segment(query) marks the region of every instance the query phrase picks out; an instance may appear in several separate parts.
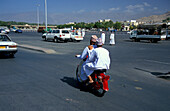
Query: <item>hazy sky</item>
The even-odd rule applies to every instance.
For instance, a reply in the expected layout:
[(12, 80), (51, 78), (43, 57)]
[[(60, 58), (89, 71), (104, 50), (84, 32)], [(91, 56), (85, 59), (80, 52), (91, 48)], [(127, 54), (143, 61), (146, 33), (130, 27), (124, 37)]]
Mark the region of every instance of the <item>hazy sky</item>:
[[(170, 0), (47, 0), (48, 12), (49, 13), (58, 13), (56, 14), (63, 13), (74, 13), (93, 12), (97, 12), (102, 13), (110, 11), (115, 12), (131, 12), (129, 13), (146, 12), (163, 13), (170, 10)], [(41, 12), (44, 12), (44, 1), (46, 0), (0, 0), (0, 14), (14, 13), (27, 12), (33, 12), (37, 10), (37, 4), (41, 4), (39, 8)]]

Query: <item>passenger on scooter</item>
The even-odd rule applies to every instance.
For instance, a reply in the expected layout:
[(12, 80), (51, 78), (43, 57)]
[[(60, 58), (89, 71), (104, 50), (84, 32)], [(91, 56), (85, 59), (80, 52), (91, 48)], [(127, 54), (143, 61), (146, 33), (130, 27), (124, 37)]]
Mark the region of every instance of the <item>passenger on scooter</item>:
[(80, 64), (81, 66), (81, 70), (80, 77), (82, 81), (84, 81), (88, 79), (88, 77), (87, 77), (85, 72), (83, 66), (86, 64), (86, 59), (87, 61), (90, 56), (93, 49), (94, 50), (96, 48), (97, 48), (96, 42), (98, 38), (96, 35), (92, 35), (90, 41), (90, 45), (86, 47), (83, 51), (81, 55), (76, 55), (77, 58), (82, 59), (85, 61), (85, 62), (81, 62)]
[(81, 59), (86, 60), (87, 59), (87, 55), (88, 57), (89, 55), (95, 47), (96, 49), (97, 47), (96, 42), (98, 38), (96, 35), (92, 35), (90, 41), (90, 45), (86, 47), (83, 51), (81, 55), (76, 55), (76, 57)]
[(109, 69), (110, 65), (110, 60), (109, 51), (106, 49), (101, 46), (103, 46), (102, 39), (100, 38), (98, 39), (97, 48), (94, 49), (91, 54), (89, 58), (86, 62), (87, 63), (83, 66), (84, 72), (85, 70), (86, 75), (89, 79), (89, 83), (93, 83), (94, 82), (91, 77), (90, 75), (96, 70)]

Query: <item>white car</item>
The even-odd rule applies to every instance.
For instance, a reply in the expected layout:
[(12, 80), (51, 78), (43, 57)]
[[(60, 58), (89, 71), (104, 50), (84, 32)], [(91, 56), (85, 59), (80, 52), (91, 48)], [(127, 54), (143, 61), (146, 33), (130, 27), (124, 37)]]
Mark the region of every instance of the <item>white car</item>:
[(7, 34), (11, 31), (6, 27), (4, 27), (4, 28), (7, 33)]
[(5, 34), (0, 34), (0, 54), (7, 54), (11, 57), (14, 57), (14, 55), (17, 51), (17, 43), (13, 42), (10, 38), (11, 37), (9, 37)]
[(71, 39), (70, 37), (71, 41), (75, 41), (79, 42), (83, 40), (83, 36), (82, 38), (81, 34), (77, 34), (73, 32), (71, 34)]
[(70, 30), (66, 29), (54, 29), (56, 30), (52, 30), (46, 34), (46, 37), (44, 39), (48, 41), (49, 40), (53, 40), (55, 42), (62, 41), (66, 42), (70, 40), (71, 34), (70, 35)]
[(6, 34), (7, 32), (6, 33), (5, 29), (0, 29), (0, 33), (2, 34)]

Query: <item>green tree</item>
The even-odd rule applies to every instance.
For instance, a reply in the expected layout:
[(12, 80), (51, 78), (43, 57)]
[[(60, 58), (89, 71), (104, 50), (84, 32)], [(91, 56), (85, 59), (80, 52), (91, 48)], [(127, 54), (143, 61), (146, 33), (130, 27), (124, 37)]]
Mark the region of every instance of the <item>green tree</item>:
[(103, 22), (103, 26), (105, 26), (103, 28), (107, 29), (109, 26), (110, 28), (114, 26), (114, 25), (113, 21), (108, 21), (110, 22)]
[(85, 28), (88, 29), (92, 29), (94, 27), (94, 23), (87, 23), (86, 25), (85, 23)]
[(93, 27), (99, 29), (99, 28), (103, 28), (103, 24), (99, 22), (95, 22), (95, 23)]
[(121, 29), (121, 25), (123, 25), (119, 22), (117, 22), (114, 24), (114, 28), (117, 29)]

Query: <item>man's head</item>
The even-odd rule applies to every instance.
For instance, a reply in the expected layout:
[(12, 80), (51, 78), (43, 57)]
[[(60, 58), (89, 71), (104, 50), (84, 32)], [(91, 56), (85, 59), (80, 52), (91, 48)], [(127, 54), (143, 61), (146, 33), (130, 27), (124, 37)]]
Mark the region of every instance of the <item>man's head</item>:
[(90, 45), (95, 45), (97, 41), (98, 37), (96, 35), (92, 35), (90, 41)]
[(102, 39), (100, 38), (98, 39), (97, 40), (97, 47), (102, 47), (103, 46)]

